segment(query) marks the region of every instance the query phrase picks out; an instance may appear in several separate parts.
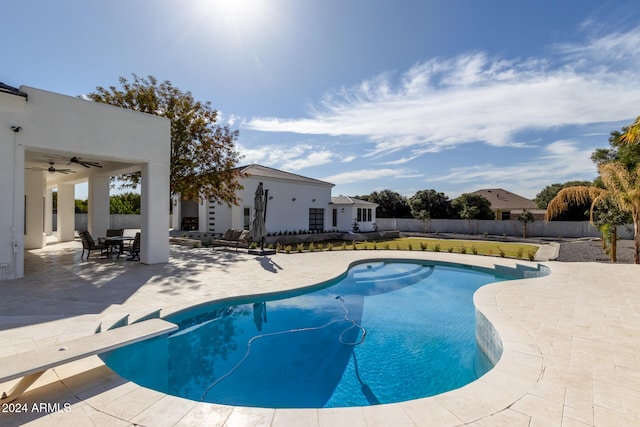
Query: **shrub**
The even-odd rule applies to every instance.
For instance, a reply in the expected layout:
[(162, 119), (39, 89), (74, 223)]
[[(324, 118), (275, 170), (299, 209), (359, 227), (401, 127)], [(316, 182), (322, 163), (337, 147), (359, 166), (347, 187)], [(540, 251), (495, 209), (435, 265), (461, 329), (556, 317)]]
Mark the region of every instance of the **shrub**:
[(529, 261), (534, 261), (535, 259), (535, 253), (532, 251), (528, 251), (528, 253), (527, 253)]
[(471, 246), (471, 250), (474, 255), (477, 255), (478, 254), (478, 250), (475, 246)]
[(420, 242), (420, 248), (422, 251), (426, 251), (427, 249), (427, 244), (424, 242)]
[(372, 248), (373, 250), (377, 250), (377, 244), (374, 240)]
[(390, 244), (387, 242), (385, 242), (383, 246), (383, 247), (385, 250), (389, 250), (390, 248)]
[(483, 237), (486, 237), (484, 238), (488, 237), (488, 232), (486, 231), (483, 232)]
[(441, 244), (437, 243), (436, 244), (434, 247), (434, 251), (436, 252), (440, 252), (440, 245)]
[(517, 258), (523, 258), (523, 248), (519, 248), (517, 251)]
[(296, 249), (298, 253), (301, 253), (304, 249), (304, 244), (302, 243), (298, 243)]
[(353, 240), (352, 243), (352, 250), (357, 250), (357, 248), (355, 240)]
[(448, 247), (447, 250), (450, 254), (451, 253), (453, 252), (453, 247)]
[(466, 254), (467, 253), (467, 249), (463, 244), (458, 251), (462, 254)]
[(330, 241), (328, 244), (327, 242), (326, 250), (328, 251), (332, 251), (333, 247), (333, 245)]
[(290, 254), (292, 249), (293, 248), (289, 245), (286, 245), (284, 249), (286, 254)]
[(410, 242), (408, 245), (408, 250), (411, 251), (412, 249), (412, 245)]
[(310, 242), (308, 246), (308, 250), (312, 252), (315, 252), (316, 249), (314, 243), (312, 242)]
[(502, 248), (498, 247), (499, 255), (500, 257), (504, 258), (506, 255), (505, 251)]
[(346, 242), (343, 242), (341, 245), (342, 250), (346, 250), (347, 246)]

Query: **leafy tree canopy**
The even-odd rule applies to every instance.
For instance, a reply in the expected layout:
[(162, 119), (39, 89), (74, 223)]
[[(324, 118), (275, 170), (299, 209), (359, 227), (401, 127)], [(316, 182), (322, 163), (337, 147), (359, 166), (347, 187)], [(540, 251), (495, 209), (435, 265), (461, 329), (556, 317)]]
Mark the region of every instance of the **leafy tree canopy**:
[(115, 195), (110, 196), (110, 214), (140, 214), (140, 194), (131, 192)]
[[(196, 101), (190, 92), (185, 92), (175, 87), (168, 81), (160, 83), (152, 76), (141, 78), (134, 74), (131, 82), (120, 76), (120, 88), (113, 86), (107, 88), (97, 87), (96, 92), (86, 95), (91, 100), (168, 118), (171, 122), (171, 165), (170, 188), (171, 194), (181, 194), (183, 199), (197, 200), (201, 198), (211, 199), (231, 205), (236, 203), (236, 193), (241, 187), (237, 180), (240, 173), (235, 167), (240, 156), (235, 150), (235, 142), (238, 136), (238, 131), (232, 131), (229, 127), (218, 124), (218, 112), (212, 109), (209, 102)], [(126, 182), (125, 186), (136, 188), (140, 182), (140, 172), (119, 177)]]
[(359, 199), (379, 204), (376, 210), (376, 216), (380, 218), (411, 218), (411, 211), (406, 198), (398, 193), (388, 189), (379, 191), (375, 191), (368, 195), (356, 196)]
[(446, 195), (433, 189), (419, 191), (410, 198), (409, 197), (408, 203), (411, 209), (411, 215), (415, 218), (427, 217), (431, 219), (442, 219), (451, 218), (453, 213), (451, 202)]
[(488, 220), (495, 219), (495, 215), (491, 208), (491, 204), (489, 200), (482, 195), (469, 193), (465, 193), (451, 202), (454, 211), (458, 217), (469, 220), (478, 219), (484, 219)]

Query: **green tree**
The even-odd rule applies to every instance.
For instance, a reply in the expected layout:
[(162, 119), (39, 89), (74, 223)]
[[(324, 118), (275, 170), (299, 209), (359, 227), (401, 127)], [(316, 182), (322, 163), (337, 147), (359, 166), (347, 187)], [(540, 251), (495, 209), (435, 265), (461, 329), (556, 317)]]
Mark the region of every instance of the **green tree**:
[(354, 196), (359, 199), (379, 204), (376, 210), (376, 216), (380, 218), (411, 218), (411, 211), (407, 201), (407, 198), (389, 189), (379, 191), (375, 191), (368, 195)]
[[(170, 190), (171, 194), (180, 194), (183, 199), (198, 200), (202, 197), (225, 203), (229, 205), (237, 203), (236, 196), (237, 190), (241, 188), (238, 179), (240, 172), (235, 168), (240, 155), (234, 150), (239, 131), (232, 131), (229, 127), (218, 124), (218, 112), (212, 109), (209, 102), (196, 101), (190, 92), (185, 92), (175, 87), (168, 81), (160, 83), (152, 76), (141, 78), (134, 74), (131, 82), (121, 76), (119, 80), (121, 88), (110, 86), (109, 88), (97, 87), (96, 91), (86, 96), (91, 100), (168, 118), (171, 123), (171, 163)], [(140, 172), (119, 177), (134, 189), (140, 183)]]
[(75, 199), (75, 213), (87, 213), (88, 211), (88, 200), (83, 200)]
[[(593, 212), (593, 224), (602, 232), (602, 245), (604, 250), (609, 253), (612, 262), (617, 262), (617, 227), (631, 223), (632, 219), (630, 213), (622, 210), (609, 198), (605, 198), (596, 206)], [(610, 248), (606, 247), (609, 243)]]
[(424, 211), (428, 214), (429, 219), (444, 219), (451, 218), (453, 213), (451, 202), (445, 194), (432, 189), (421, 190), (414, 194), (408, 201), (411, 211), (412, 216), (415, 218), (419, 218), (424, 217)]
[(469, 193), (465, 193), (451, 202), (452, 207), (457, 216), (468, 221), (469, 234), (472, 234), (471, 225), (472, 220), (488, 220), (495, 219), (495, 215), (491, 209), (491, 204), (489, 200), (482, 195)]
[(530, 221), (532, 224), (535, 220), (535, 218), (533, 214), (525, 209), (524, 211), (517, 216), (517, 220), (521, 222), (522, 226), (523, 238), (526, 238), (527, 232), (527, 225)]
[(141, 202), (140, 194), (131, 192), (110, 196), (110, 214), (140, 214), (140, 200)]

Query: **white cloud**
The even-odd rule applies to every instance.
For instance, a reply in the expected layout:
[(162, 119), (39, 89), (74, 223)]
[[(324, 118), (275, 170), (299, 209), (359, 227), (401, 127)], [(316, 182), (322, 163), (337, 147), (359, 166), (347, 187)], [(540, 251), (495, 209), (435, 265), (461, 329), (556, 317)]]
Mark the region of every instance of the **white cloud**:
[(507, 189), (516, 189), (522, 196), (532, 198), (547, 185), (557, 182), (564, 182), (579, 179), (592, 180), (597, 174), (596, 167), (590, 159), (593, 148), (581, 149), (575, 141), (565, 140), (559, 140), (545, 146), (542, 155), (507, 166), (496, 166), (492, 164), (487, 164), (465, 167), (451, 168), (449, 174), (443, 176), (427, 178), (431, 182), (437, 181), (455, 184), (459, 187), (464, 185), (471, 191), (481, 188), (503, 187)]
[(566, 44), (553, 46), (556, 56), (549, 58), (508, 59), (492, 57), (482, 52), (470, 53), (451, 58), (435, 58), (415, 65), (394, 80), (393, 74), (385, 73), (365, 81), (354, 87), (344, 88), (334, 94), (327, 94), (306, 118), (254, 118), (246, 123), (250, 129), (266, 131), (365, 137), (372, 143), (368, 156), (379, 156), (402, 150), (413, 156), (479, 141), (495, 146), (527, 147), (531, 142), (516, 140), (518, 133), (525, 131), (553, 129), (561, 126), (620, 121), (635, 118), (640, 97), (640, 74), (636, 71), (640, 60), (640, 27), (628, 32), (611, 34), (589, 40), (583, 44)]
[(308, 144), (299, 144), (294, 146), (264, 145), (256, 148), (246, 147), (239, 144), (238, 151), (242, 157), (244, 163), (255, 163), (262, 164), (286, 170), (300, 170), (312, 166), (316, 166), (329, 163), (339, 157), (334, 153), (326, 149), (315, 147)]
[(388, 177), (398, 178), (409, 173), (403, 169), (362, 169), (353, 171), (336, 174), (322, 178), (322, 180), (336, 184), (348, 184), (366, 181)]

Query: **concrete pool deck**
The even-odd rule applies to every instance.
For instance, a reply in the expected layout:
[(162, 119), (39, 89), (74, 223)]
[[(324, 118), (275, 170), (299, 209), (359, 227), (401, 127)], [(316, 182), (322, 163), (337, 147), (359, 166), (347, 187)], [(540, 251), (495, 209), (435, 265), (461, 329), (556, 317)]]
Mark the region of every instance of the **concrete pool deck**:
[[(491, 321), (503, 340), (504, 354), (494, 369), (480, 379), (460, 389), (429, 398), (395, 404), (352, 408), (290, 410), (234, 407), (190, 401), (143, 388), (116, 375), (95, 356), (47, 371), (16, 403), (26, 412), (16, 412), (19, 407), (0, 407), (0, 425), (59, 426), (111, 425), (116, 426), (350, 426), (611, 426), (640, 425), (640, 266), (593, 263), (547, 263), (553, 273), (546, 277), (504, 282), (483, 287), (474, 297), (478, 309)], [(25, 254), (26, 279), (0, 282), (0, 357), (92, 334), (100, 322), (107, 326), (128, 314), (132, 321), (159, 308), (167, 312), (214, 299), (279, 291), (316, 284), (342, 274), (353, 261), (378, 257), (427, 259), (490, 267), (532, 263), (491, 257), (430, 252), (366, 251), (332, 251), (263, 257), (199, 248), (171, 247), (171, 262), (160, 266), (96, 258), (81, 262), (78, 242), (54, 244)], [(0, 384), (3, 392), (14, 383)]]

